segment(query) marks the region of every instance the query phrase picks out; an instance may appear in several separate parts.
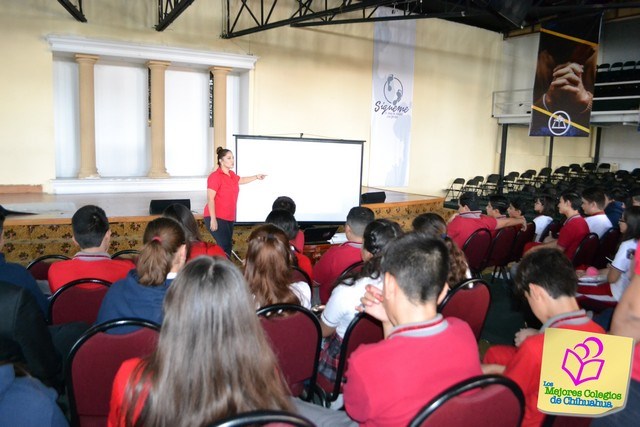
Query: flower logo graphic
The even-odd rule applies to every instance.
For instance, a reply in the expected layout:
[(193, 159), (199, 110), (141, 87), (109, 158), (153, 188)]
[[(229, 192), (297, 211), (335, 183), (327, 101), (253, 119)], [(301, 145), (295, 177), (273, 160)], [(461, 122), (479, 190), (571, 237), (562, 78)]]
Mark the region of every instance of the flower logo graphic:
[(573, 349), (567, 348), (564, 357), (562, 364), (562, 370), (566, 372), (575, 386), (587, 381), (596, 380), (599, 378), (604, 365), (604, 359), (597, 359), (601, 355), (604, 348), (602, 341), (595, 337), (588, 337), (581, 343), (576, 344)]

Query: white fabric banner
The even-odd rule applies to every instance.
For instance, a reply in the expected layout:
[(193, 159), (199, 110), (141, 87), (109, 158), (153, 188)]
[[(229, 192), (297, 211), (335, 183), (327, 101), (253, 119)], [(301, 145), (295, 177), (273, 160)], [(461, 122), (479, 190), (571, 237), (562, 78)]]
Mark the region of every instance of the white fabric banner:
[[(374, 39), (371, 135), (369, 177), (368, 186), (378, 186), (399, 187), (408, 185), (413, 87), (415, 36), (415, 21), (411, 20), (375, 22)], [(380, 8), (377, 12), (378, 17), (388, 16), (392, 14), (390, 9)]]

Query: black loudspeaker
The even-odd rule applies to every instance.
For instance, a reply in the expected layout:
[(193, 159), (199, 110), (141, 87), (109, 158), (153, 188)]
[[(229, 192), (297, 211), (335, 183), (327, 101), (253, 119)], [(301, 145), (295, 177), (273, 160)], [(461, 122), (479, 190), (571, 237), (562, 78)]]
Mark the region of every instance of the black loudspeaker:
[(365, 204), (382, 203), (386, 200), (386, 194), (383, 190), (379, 192), (373, 192), (365, 193), (361, 195), (361, 204)]
[(179, 204), (183, 205), (189, 209), (191, 209), (190, 199), (156, 199), (151, 201), (149, 207), (149, 215), (155, 215), (162, 214), (163, 211), (169, 206), (173, 204)]

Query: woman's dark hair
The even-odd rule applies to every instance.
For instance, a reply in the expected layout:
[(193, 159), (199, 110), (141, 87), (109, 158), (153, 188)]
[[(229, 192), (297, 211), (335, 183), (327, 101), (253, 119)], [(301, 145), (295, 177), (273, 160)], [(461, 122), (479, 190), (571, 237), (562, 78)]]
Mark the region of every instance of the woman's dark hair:
[(248, 241), (248, 248), (244, 268), (244, 275), (250, 290), (254, 296), (255, 302), (258, 307), (263, 307), (274, 304), (287, 303), (300, 304), (299, 299), (291, 288), (291, 268), (293, 264), (293, 254), (290, 248), (289, 240), (283, 230), (272, 224), (265, 224), (255, 229), (251, 234)]
[(180, 247), (186, 244), (185, 234), (183, 228), (179, 223), (172, 219), (163, 217), (159, 217), (149, 222), (144, 232), (143, 241), (144, 245), (140, 252), (136, 266), (139, 279), (139, 283), (148, 286), (157, 286), (165, 283), (167, 274), (171, 271), (173, 266), (177, 261), (177, 253)]
[(291, 212), (283, 209), (274, 209), (268, 215), (265, 222), (269, 224), (273, 224), (285, 232), (289, 240), (295, 239), (299, 229), (297, 222), (295, 218)]
[(443, 236), (446, 232), (446, 223), (444, 219), (439, 215), (435, 213), (423, 213), (414, 218), (412, 223), (412, 227), (414, 231), (421, 232), (433, 236)]
[(419, 215), (413, 220), (412, 225), (414, 231), (424, 234), (432, 238), (438, 238), (443, 239), (449, 252), (449, 274), (446, 282), (452, 287), (466, 279), (466, 275), (468, 267), (467, 261), (463, 252), (451, 238), (446, 235), (446, 222), (440, 215), (433, 213), (424, 213)]
[(364, 231), (363, 244), (363, 248), (374, 256), (366, 262), (365, 262), (361, 270), (356, 272), (352, 275), (347, 277), (344, 281), (345, 284), (352, 285), (357, 280), (364, 277), (378, 278), (380, 274), (380, 261), (383, 250), (387, 244), (402, 234), (402, 230), (399, 224), (393, 221), (386, 219), (377, 219), (368, 224)]
[(165, 209), (162, 214), (163, 217), (171, 218), (181, 224), (184, 230), (186, 239), (189, 243), (201, 241), (201, 236), (194, 216), (190, 209), (181, 204), (172, 204)]
[(553, 218), (557, 216), (556, 207), (557, 202), (554, 198), (548, 195), (541, 195), (536, 197), (535, 201), (539, 201), (543, 207), (542, 213), (540, 214)]
[[(280, 376), (276, 360), (256, 315), (254, 303), (241, 273), (230, 261), (217, 257), (200, 257), (188, 263), (169, 288), (164, 301), (164, 318), (156, 350), (136, 367), (127, 384), (124, 396), (123, 411), (126, 426), (202, 426), (236, 414), (260, 409), (293, 410), (287, 387)], [(136, 413), (141, 406), (142, 410), (136, 420)]]
[(274, 201), (272, 206), (272, 210), (281, 209), (288, 210), (291, 214), (295, 215), (296, 209), (296, 205), (293, 199), (287, 196), (279, 196)]
[(640, 206), (630, 206), (625, 208), (622, 217), (626, 223), (627, 229), (624, 234), (622, 240), (628, 240), (632, 239), (636, 240), (640, 239)]
[(219, 167), (220, 163), (220, 162), (227, 153), (231, 152), (231, 150), (224, 148), (219, 146), (216, 150), (217, 158), (217, 164)]
[(517, 197), (515, 197), (510, 200), (510, 204), (512, 205), (514, 209), (519, 210), (523, 216), (528, 212), (531, 207), (529, 201), (523, 198)]

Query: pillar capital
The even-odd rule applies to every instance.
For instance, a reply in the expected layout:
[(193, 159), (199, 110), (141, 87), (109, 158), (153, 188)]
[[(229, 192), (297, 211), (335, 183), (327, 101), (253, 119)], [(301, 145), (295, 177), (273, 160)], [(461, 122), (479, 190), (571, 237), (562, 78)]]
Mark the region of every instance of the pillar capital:
[(231, 70), (232, 72), (232, 68), (228, 67), (224, 67), (214, 66), (209, 68), (209, 71), (215, 75), (227, 75)]
[(172, 62), (166, 61), (149, 60), (146, 64), (148, 68), (153, 69), (166, 69), (171, 63)]
[(95, 55), (81, 54), (75, 54), (75, 58), (76, 62), (81, 63), (95, 64), (98, 60), (100, 57)]

